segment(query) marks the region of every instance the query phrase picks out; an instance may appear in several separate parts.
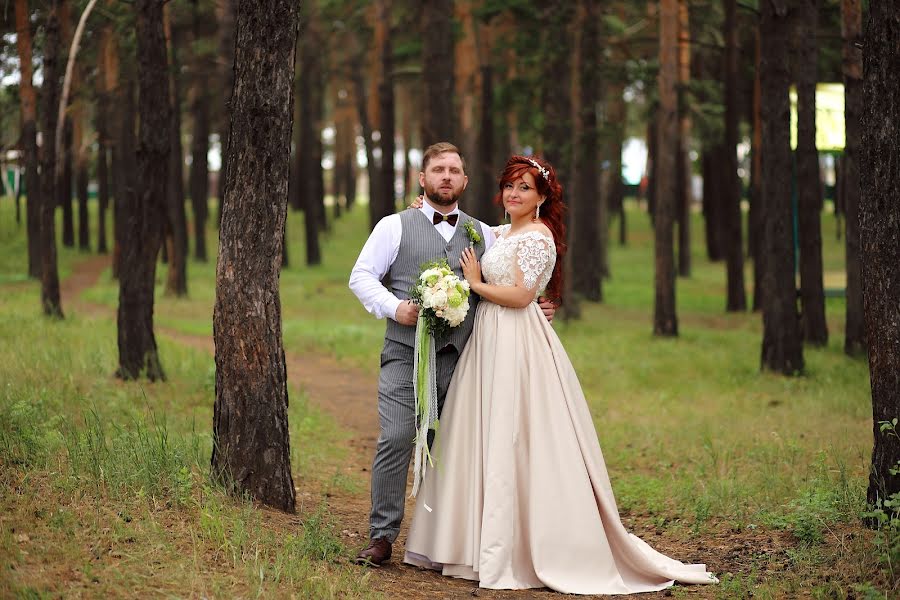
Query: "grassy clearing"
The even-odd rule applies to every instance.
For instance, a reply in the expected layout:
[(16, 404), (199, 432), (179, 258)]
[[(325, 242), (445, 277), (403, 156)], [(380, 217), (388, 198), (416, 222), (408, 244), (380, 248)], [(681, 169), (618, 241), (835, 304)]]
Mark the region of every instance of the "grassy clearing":
[(107, 320), (81, 317), (74, 311), (61, 323), (43, 319), (36, 306), (36, 283), (3, 288), (0, 298), (0, 525), (0, 597), (136, 596), (269, 597), (326, 598), (369, 597), (366, 573), (345, 563), (346, 550), (324, 505), (324, 494), (342, 474), (336, 470), (342, 459), (341, 433), (330, 419), (311, 407), (299, 390), (291, 389), (290, 419), (295, 477), (323, 493), (298, 497), (299, 515), (290, 518), (226, 496), (208, 477), (214, 384), (212, 359), (208, 354), (159, 339), (169, 380), (164, 384), (124, 383), (112, 377), (116, 365), (115, 325)]
[[(897, 573), (879, 561), (893, 557), (888, 547), (859, 526), (871, 448), (871, 412), (866, 364), (843, 356), (843, 299), (829, 298), (827, 308), (831, 341), (825, 349), (806, 349), (807, 374), (791, 379), (759, 372), (761, 316), (724, 313), (724, 266), (705, 261), (699, 216), (694, 224), (693, 276), (678, 281), (679, 339), (659, 340), (652, 337), (652, 233), (645, 215), (631, 211), (629, 246), (609, 248), (612, 278), (604, 283), (605, 303), (583, 306), (584, 318), (576, 323), (559, 323), (555, 326), (575, 365), (589, 401), (621, 509), (631, 523), (647, 523), (676, 539), (743, 540), (761, 548), (744, 551), (715, 593), (721, 597), (847, 596), (884, 597), (896, 591)], [(113, 324), (48, 324), (36, 316), (37, 302), (23, 290), (21, 298), (0, 300), (0, 312), (8, 321), (0, 340), (16, 335), (44, 341), (28, 348), (25, 364), (55, 365), (59, 376), (20, 367), (7, 372), (26, 397), (48, 397), (34, 411), (15, 408), (42, 426), (17, 452), (48, 456), (43, 475), (18, 487), (43, 496), (55, 473), (66, 473), (75, 468), (68, 431), (78, 431), (85, 449), (84, 473), (97, 472), (91, 452), (92, 418), (99, 418), (108, 438), (145, 427), (146, 434), (132, 433), (128, 446), (158, 448), (162, 443), (156, 429), (161, 413), (180, 460), (134, 476), (127, 490), (156, 487), (155, 501), (122, 495), (142, 508), (173, 504), (162, 512), (191, 515), (189, 529), (206, 551), (185, 550), (179, 562), (163, 561), (174, 575), (161, 579), (177, 588), (231, 594), (236, 588), (250, 594), (258, 563), (242, 550), (253, 546), (271, 569), (290, 548), (283, 538), (267, 543), (268, 515), (231, 503), (203, 484), (208, 445), (213, 373), (210, 359), (163, 342), (162, 359), (171, 381), (144, 393), (109, 379), (115, 365)], [(285, 346), (289, 352), (326, 351), (351, 366), (375, 373), (384, 325), (367, 315), (347, 288), (348, 273), (368, 230), (362, 209), (342, 217), (323, 238), (324, 264), (311, 268), (303, 265), (302, 215), (290, 214), (288, 229), (291, 265), (281, 278)], [(189, 299), (158, 297), (157, 323), (186, 332), (211, 335), (215, 264), (190, 263)], [(291, 419), (293, 440), (309, 440), (303, 452), (294, 451), (295, 466), (301, 473), (328, 472), (337, 432), (317, 433), (327, 420), (299, 402), (293, 394)], [(823, 216), (826, 281), (840, 281), (843, 251), (835, 238), (833, 217)], [(107, 505), (117, 496), (86, 475), (66, 493), (102, 497)], [(241, 526), (201, 527), (210, 497)], [(299, 551), (314, 567), (328, 570), (327, 580), (357, 591), (354, 576)], [(106, 276), (84, 298), (114, 306), (118, 288)], [(147, 536), (161, 534), (149, 526), (156, 512), (134, 510)], [(54, 355), (52, 348), (62, 345), (91, 349), (68, 357)], [(21, 242), (14, 236), (0, 239), (7, 258)], [(160, 539), (149, 537), (134, 545), (144, 551)], [(0, 548), (17, 547), (14, 539), (4, 534)], [(313, 555), (329, 556), (327, 535), (320, 548)], [(5, 411), (17, 406), (7, 393)], [(308, 534), (297, 529), (299, 547)], [(148, 569), (145, 556), (134, 567)], [(775, 538), (777, 550), (762, 547)], [(209, 233), (209, 248), (215, 248), (214, 232)]]

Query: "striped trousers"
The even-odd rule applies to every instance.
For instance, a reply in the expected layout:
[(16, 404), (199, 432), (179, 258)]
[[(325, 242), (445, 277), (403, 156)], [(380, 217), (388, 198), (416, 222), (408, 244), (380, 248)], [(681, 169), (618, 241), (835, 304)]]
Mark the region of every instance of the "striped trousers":
[[(413, 348), (387, 338), (382, 352), (378, 392), (378, 406), (380, 429), (372, 470), (371, 491), (370, 539), (385, 537), (392, 542), (396, 541), (404, 513), (408, 474), (416, 432), (415, 423), (415, 401), (413, 385)], [(436, 361), (436, 372), (439, 412), (443, 407), (448, 388), (459, 357), (458, 351), (451, 345), (437, 352)]]

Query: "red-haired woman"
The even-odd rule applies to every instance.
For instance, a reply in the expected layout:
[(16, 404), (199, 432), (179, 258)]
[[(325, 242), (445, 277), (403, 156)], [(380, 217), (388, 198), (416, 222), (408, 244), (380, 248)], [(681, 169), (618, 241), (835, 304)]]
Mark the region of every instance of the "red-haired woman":
[(465, 347), (451, 383), (433, 452), (436, 464), (425, 477), (406, 544), (405, 563), (441, 570), (444, 574), (478, 581), (481, 587), (503, 589), (546, 587), (562, 592), (585, 594), (622, 594), (660, 590), (675, 582), (706, 583), (717, 581), (702, 565), (687, 565), (660, 554), (625, 529), (620, 520), (592, 418), (573, 367), (556, 334), (534, 301), (540, 293), (559, 300), (564, 236), (562, 189), (552, 166), (537, 157), (512, 156), (501, 175), (498, 197), (511, 222), (496, 229), (498, 239), (478, 263), (470, 249), (462, 255), (462, 268), (472, 290), (480, 296), (473, 334)]

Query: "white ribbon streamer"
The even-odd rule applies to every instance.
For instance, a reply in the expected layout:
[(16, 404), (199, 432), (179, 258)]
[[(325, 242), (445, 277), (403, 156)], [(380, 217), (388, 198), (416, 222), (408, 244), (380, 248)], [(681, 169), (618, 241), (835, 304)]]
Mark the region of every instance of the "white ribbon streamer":
[[(433, 429), (438, 419), (438, 413), (435, 348), (434, 337), (428, 332), (424, 317), (421, 312), (416, 324), (413, 378), (415, 402), (416, 424), (416, 432), (414, 455), (414, 477), (411, 497), (415, 497), (424, 478), (427, 466), (433, 464), (428, 445), (428, 430)], [(419, 369), (423, 361), (425, 365), (423, 381), (420, 386)]]

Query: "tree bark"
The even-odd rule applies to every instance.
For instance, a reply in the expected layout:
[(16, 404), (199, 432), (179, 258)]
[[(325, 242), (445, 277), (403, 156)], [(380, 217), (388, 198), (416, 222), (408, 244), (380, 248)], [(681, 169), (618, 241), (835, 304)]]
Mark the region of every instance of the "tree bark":
[(818, 0), (801, 0), (797, 23), (798, 27), (792, 46), (795, 77), (797, 84), (797, 138), (796, 157), (797, 171), (800, 295), (803, 338), (805, 343), (815, 346), (825, 346), (828, 342), (823, 277), (822, 238), (821, 227), (822, 189), (816, 140), (816, 125), (815, 120), (818, 46), (816, 41), (818, 13)]
[(900, 83), (900, 7), (895, 2), (870, 2), (864, 41), (860, 171), (862, 190), (859, 207), (860, 262), (862, 266), (862, 286), (872, 398), (874, 443), (867, 496), (868, 504), (876, 506), (900, 492), (900, 474), (891, 474), (900, 460), (900, 430), (883, 431), (880, 424), (900, 418), (900, 306), (900, 220), (900, 150), (896, 141), (900, 138), (900, 104), (896, 92)]
[(159, 358), (153, 327), (154, 291), (157, 258), (162, 238), (171, 147), (171, 110), (166, 46), (163, 21), (164, 0), (137, 0), (136, 9), (140, 134), (137, 156), (138, 170), (138, 187), (128, 198), (123, 216), (123, 250), (120, 274), (119, 303), (117, 319), (118, 327), (119, 368), (117, 375), (125, 379), (135, 379), (143, 375), (152, 381), (165, 378)]
[(189, 175), (189, 183), (194, 231), (194, 258), (200, 262), (207, 262), (208, 258), (206, 244), (206, 223), (208, 218), (209, 172), (208, 154), (210, 146), (209, 141), (211, 126), (209, 87), (208, 73), (211, 69), (208, 57), (198, 47), (202, 42), (202, 30), (203, 16), (198, 2), (193, 5), (194, 69), (193, 78), (194, 82), (191, 100), (192, 125), (191, 150), (192, 159)]
[(384, 32), (383, 45), (381, 49), (382, 73), (382, 79), (379, 85), (380, 111), (381, 121), (380, 125), (382, 158), (380, 183), (383, 187), (381, 195), (382, 204), (381, 209), (381, 217), (392, 214), (396, 211), (395, 200), (395, 173), (394, 164), (396, 123), (395, 122), (395, 102), (393, 68), (393, 57), (391, 15), (391, 0), (379, 0), (378, 7), (378, 17), (382, 22)]
[(744, 285), (743, 233), (741, 207), (741, 184), (738, 176), (737, 145), (739, 141), (738, 126), (738, 30), (736, 20), (736, 0), (727, 0), (726, 4), (725, 113), (724, 165), (722, 187), (722, 239), (726, 261), (727, 296), (726, 312), (746, 311), (746, 295)]
[(218, 191), (219, 203), (217, 215), (217, 225), (220, 224), (224, 207), (224, 183), (227, 177), (227, 169), (230, 157), (230, 123), (231, 99), (234, 83), (235, 29), (235, 16), (238, 5), (238, 0), (222, 0), (217, 3), (217, 18), (219, 26), (219, 63), (221, 67), (220, 80), (222, 87), (222, 98), (219, 133), (221, 153), (221, 165), (218, 178)]
[(422, 63), (424, 103), (423, 101), (421, 142), (423, 149), (437, 142), (453, 140), (455, 129), (453, 104), (454, 98), (454, 65), (453, 0), (433, 0), (422, 4), (421, 13), (422, 36), (428, 42), (423, 44)]
[(575, 268), (572, 274), (574, 290), (587, 300), (597, 302), (602, 301), (602, 268), (599, 248), (601, 239), (599, 211), (607, 210), (598, 189), (599, 179), (597, 169), (599, 158), (598, 154), (599, 136), (595, 105), (600, 91), (599, 67), (594, 50), (600, 46), (599, 23), (599, 7), (596, 0), (581, 0), (581, 13), (578, 20), (581, 28), (577, 63), (579, 83), (579, 119), (576, 159), (574, 171), (577, 175), (576, 194), (571, 222), (574, 230), (573, 242), (571, 246)]
[(58, 154), (57, 161), (61, 162), (62, 171), (61, 176), (57, 182), (58, 205), (62, 207), (62, 243), (64, 247), (74, 247), (75, 243), (74, 224), (74, 215), (72, 198), (73, 194), (73, 130), (71, 118), (67, 113), (63, 125), (63, 142), (62, 147), (58, 148)]
[(759, 253), (765, 255), (761, 279), (764, 290), (763, 305), (763, 334), (761, 358), (762, 368), (790, 375), (802, 373), (804, 366), (795, 281), (793, 231), (791, 208), (791, 161), (789, 117), (790, 108), (789, 97), (790, 74), (788, 56), (788, 41), (791, 34), (793, 13), (786, 2), (771, 1), (761, 3), (761, 39), (762, 197), (761, 216), (763, 240)]
[(656, 116), (657, 140), (654, 156), (655, 178), (654, 224), (655, 234), (655, 279), (654, 336), (678, 336), (678, 330), (675, 299), (675, 267), (673, 237), (673, 228), (676, 209), (676, 176), (678, 145), (678, 102), (677, 95), (678, 67), (678, 0), (661, 0), (659, 16), (660, 27), (659, 60), (659, 109)]
[(855, 45), (860, 41), (861, 27), (861, 0), (841, 0), (843, 50), (843, 70), (845, 97), (845, 146), (843, 158), (843, 196), (846, 219), (846, 311), (844, 352), (851, 356), (864, 356), (866, 352), (866, 343), (863, 314), (860, 269), (860, 241), (858, 207), (860, 190), (859, 160), (861, 136), (860, 119), (863, 110), (862, 85), (862, 51)]
[(86, 251), (90, 251), (90, 237), (88, 203), (88, 189), (89, 181), (86, 151), (81, 149), (76, 164), (76, 193), (78, 200), (78, 246), (80, 250)]
[(678, 115), (678, 137), (676, 161), (676, 183), (678, 238), (678, 275), (688, 278), (691, 274), (691, 211), (693, 201), (692, 197), (691, 180), (692, 169), (689, 153), (689, 147), (692, 125), (687, 89), (690, 84), (690, 66), (691, 50), (687, 0), (679, 0), (678, 7), (679, 28), (678, 33)]
[(282, 341), (279, 278), (287, 200), (290, 154), (294, 53), (298, 28), (298, 3), (285, 0), (270, 0), (256, 3), (242, 2), (237, 13), (234, 92), (231, 123), (233, 159), (227, 173), (216, 286), (214, 333), (216, 348), (216, 399), (214, 407), (212, 472), (235, 493), (248, 493), (261, 502), (287, 512), (295, 511), (295, 494), (290, 468), (287, 375)]
[(169, 170), (167, 182), (167, 217), (170, 246), (169, 259), (165, 289), (165, 294), (180, 297), (187, 296), (187, 262), (188, 248), (183, 169), (184, 162), (181, 135), (181, 116), (180, 66), (178, 50), (179, 41), (177, 30), (171, 25), (167, 7), (164, 11), (165, 19), (165, 30), (171, 66), (169, 70), (170, 86), (170, 101), (171, 105)]
[[(322, 97), (320, 91), (324, 85), (321, 61), (321, 41), (318, 28), (310, 9), (305, 8), (302, 13), (310, 18), (299, 44), (299, 57), (300, 71), (297, 84), (297, 94), (299, 107), (298, 144), (296, 149), (297, 159), (297, 188), (300, 198), (300, 205), (304, 213), (304, 218), (306, 249), (306, 261), (309, 266), (321, 264), (322, 259), (319, 234), (322, 229), (319, 211), (323, 204), (318, 184), (322, 176), (321, 168), (322, 148), (318, 117), (321, 112)], [(378, 211), (379, 216), (383, 208), (383, 204)], [(382, 188), (379, 197), (385, 192)]]
[(751, 166), (750, 206), (748, 218), (748, 253), (753, 259), (753, 288), (752, 311), (761, 311), (764, 292), (762, 281), (762, 272), (764, 259), (759, 249), (762, 232), (761, 214), (762, 210), (762, 157), (761, 153), (762, 139), (761, 98), (761, 35), (758, 26), (755, 32), (755, 70), (752, 109)]
[(40, 180), (38, 169), (37, 128), (37, 97), (32, 78), (33, 69), (32, 62), (32, 37), (28, 0), (15, 0), (16, 40), (20, 63), (20, 103), (22, 130), (23, 155), (25, 166), (25, 186), (27, 191), (26, 222), (28, 257), (28, 273), (31, 278), (41, 278), (41, 253), (40, 230), (41, 201)]
[(42, 283), (41, 300), (44, 313), (49, 316), (63, 318), (63, 313), (61, 303), (58, 271), (55, 223), (55, 210), (57, 198), (56, 156), (57, 152), (54, 133), (47, 133), (56, 131), (60, 93), (59, 78), (59, 53), (61, 45), (59, 16), (61, 3), (57, 0), (51, 0), (47, 9), (44, 37), (42, 98), (41, 97), (43, 124), (43, 145), (41, 158), (40, 225), (41, 267)]
[(717, 262), (722, 260), (723, 256), (722, 248), (721, 207), (723, 192), (721, 184), (725, 178), (725, 174), (721, 173), (722, 165), (719, 161), (726, 150), (725, 145), (714, 145), (711, 147), (703, 150), (701, 157), (701, 166), (703, 183), (702, 190), (702, 207), (707, 257), (711, 262)]

